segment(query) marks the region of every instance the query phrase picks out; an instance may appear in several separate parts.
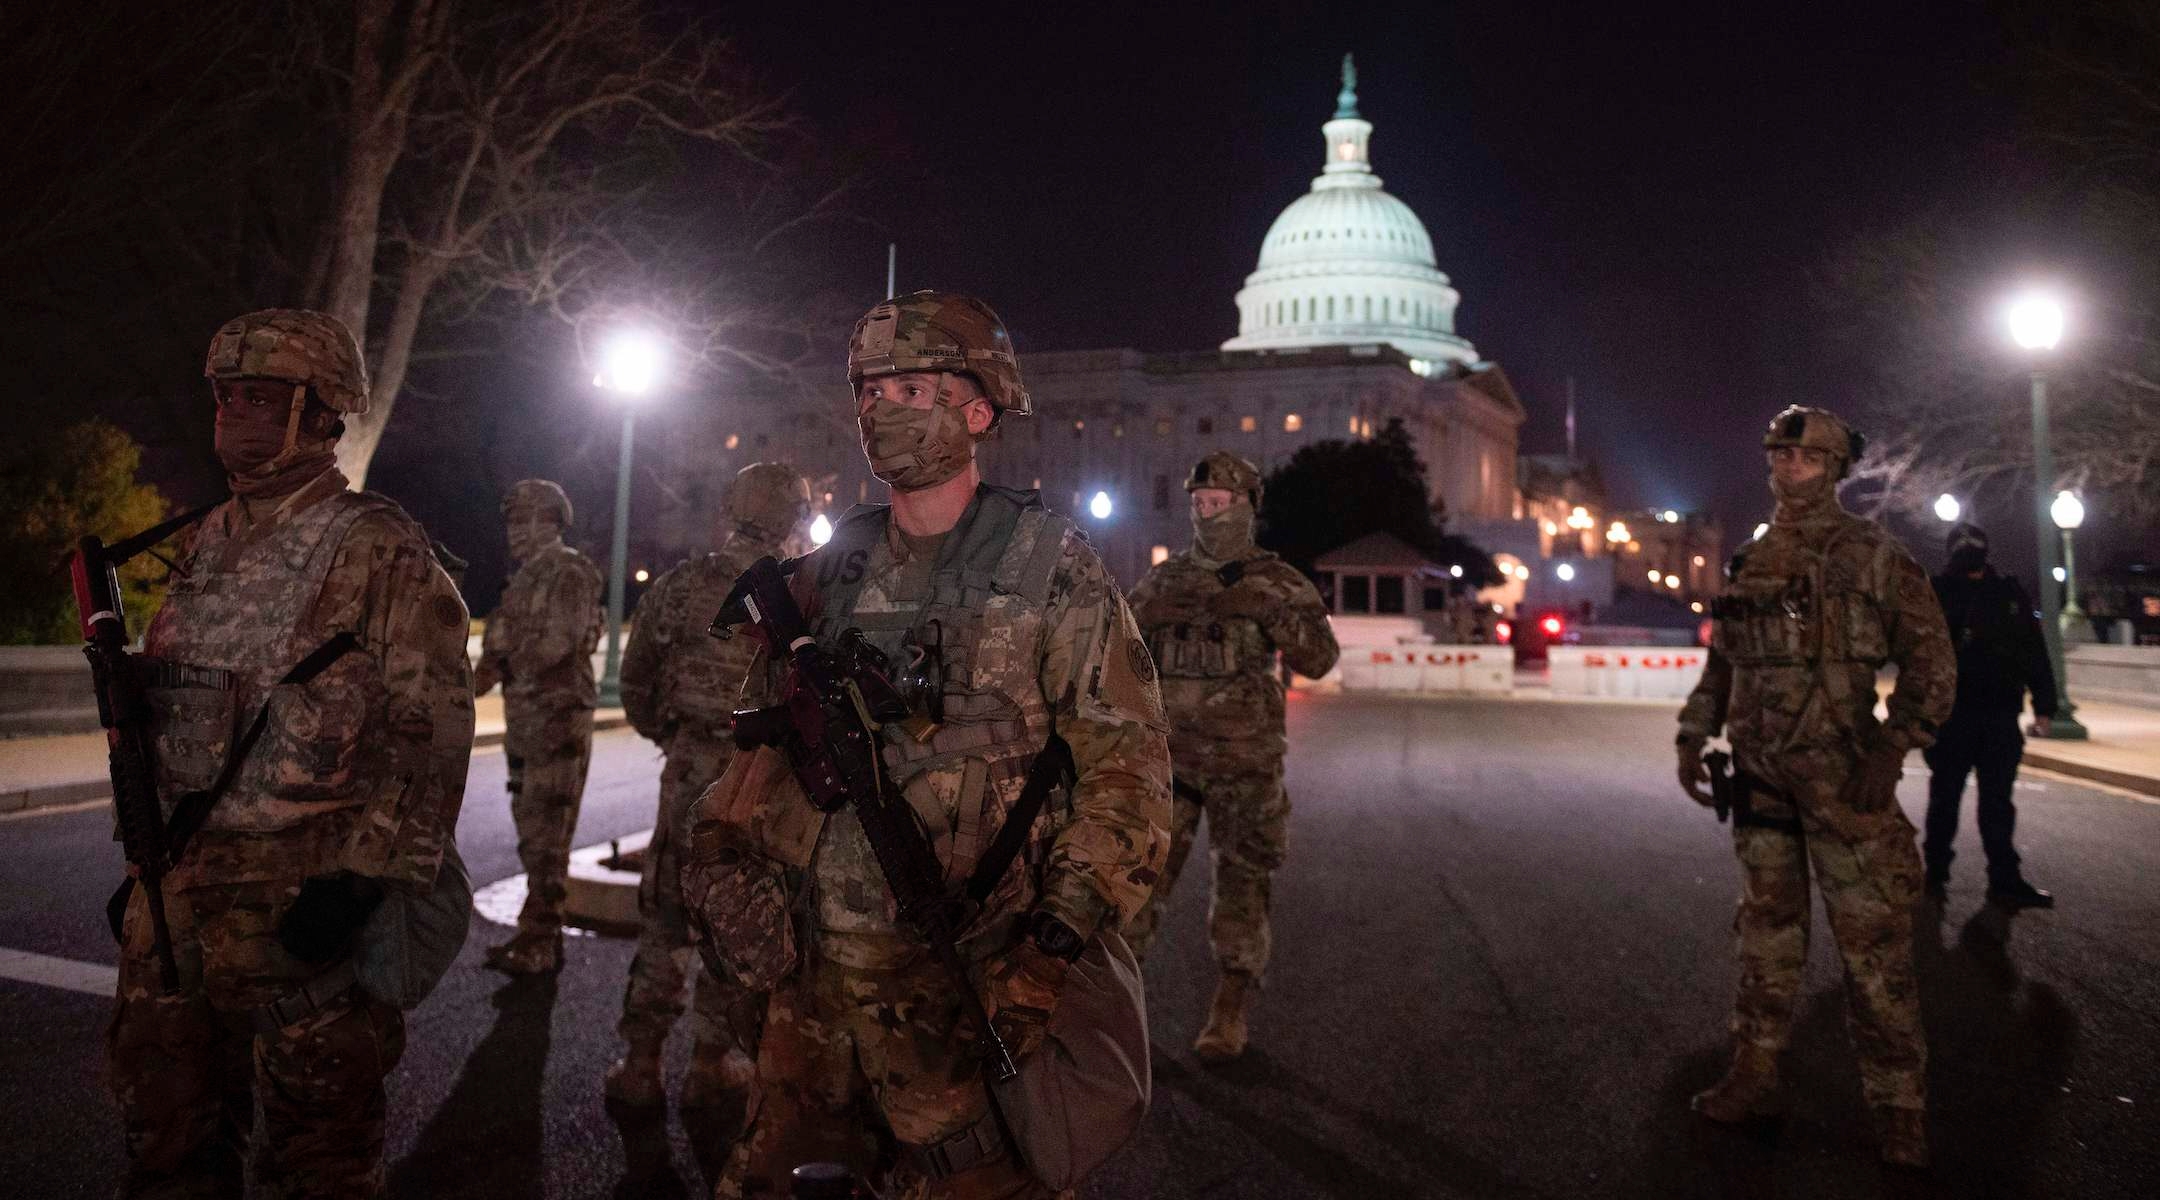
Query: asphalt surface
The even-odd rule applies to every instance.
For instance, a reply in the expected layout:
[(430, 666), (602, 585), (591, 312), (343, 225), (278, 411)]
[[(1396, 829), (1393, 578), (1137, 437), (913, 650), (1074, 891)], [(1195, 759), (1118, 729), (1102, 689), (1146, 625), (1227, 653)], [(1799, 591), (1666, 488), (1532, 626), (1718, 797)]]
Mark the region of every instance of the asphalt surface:
[[(1156, 1053), (1154, 1106), (1140, 1135), (1083, 1190), (1089, 1200), (1190, 1197), (2150, 1197), (2160, 1186), (2160, 807), (2047, 777), (2021, 785), (2019, 839), (2033, 877), (2062, 897), (2059, 912), (2006, 918), (1981, 904), (1980, 848), (1968, 822), (1948, 912), (1922, 921), (1919, 960), (1930, 1045), (1936, 1172), (1916, 1181), (1877, 1169), (1843, 1022), (1838, 967), (1820, 911), (1801, 1020), (1787, 1062), (1791, 1113), (1782, 1126), (1742, 1136), (1702, 1129), (1685, 1114), (1685, 1098), (1719, 1073), (1733, 970), (1727, 933), (1737, 877), (1725, 832), (1670, 783), (1670, 710), (1648, 706), (1298, 697), (1292, 701), (1292, 854), (1275, 888), (1276, 954), (1247, 1059), (1225, 1070), (1203, 1069), (1188, 1051), (1214, 981), (1205, 939), (1204, 856), (1179, 892), (1147, 978)], [(443, 988), (409, 1019), (408, 1050), (391, 1083), (391, 1195), (402, 1197), (684, 1197), (705, 1195), (704, 1172), (740, 1114), (617, 1123), (599, 1102), (630, 945), (617, 939), (576, 938), (557, 981), (508, 983), (479, 967), (480, 950), (506, 931), (482, 925)], [(105, 1000), (0, 980), (0, 1195), (109, 1195), (118, 1160), (117, 1124), (99, 1079)], [(0, 947), (110, 964), (100, 907), (119, 864), (100, 811), (0, 821)], [(658, 759), (627, 731), (601, 734), (577, 840), (588, 845), (650, 824)], [(476, 755), (459, 841), (478, 882), (516, 872), (499, 751)], [(1926, 785), (1916, 755), (1900, 796), (1917, 820)]]

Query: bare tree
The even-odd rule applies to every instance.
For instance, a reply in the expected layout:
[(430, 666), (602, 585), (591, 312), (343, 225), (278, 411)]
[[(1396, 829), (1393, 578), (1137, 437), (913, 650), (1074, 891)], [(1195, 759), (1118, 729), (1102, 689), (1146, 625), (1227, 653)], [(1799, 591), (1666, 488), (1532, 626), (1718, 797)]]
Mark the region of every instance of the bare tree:
[[(305, 293), (362, 333), (373, 369), (371, 411), (348, 424), (340, 464), (361, 485), (405, 383), (432, 304), (442, 300), (467, 313), (498, 292), (539, 299), (637, 269), (625, 251), (652, 237), (636, 230), (688, 214), (648, 203), (660, 180), (701, 147), (745, 173), (770, 170), (762, 155), (788, 125), (778, 102), (759, 93), (727, 41), (705, 22), (663, 26), (640, 0), (407, 0), (351, 0), (335, 28), (319, 27), (312, 67), (343, 113), (341, 169)], [(295, 18), (335, 11), (300, 3)]]

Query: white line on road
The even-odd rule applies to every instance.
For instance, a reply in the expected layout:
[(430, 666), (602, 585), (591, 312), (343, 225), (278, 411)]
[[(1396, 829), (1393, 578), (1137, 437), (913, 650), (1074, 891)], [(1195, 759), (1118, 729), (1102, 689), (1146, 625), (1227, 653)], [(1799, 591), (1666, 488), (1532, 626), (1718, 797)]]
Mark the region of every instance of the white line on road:
[(117, 968), (109, 965), (82, 962), (21, 951), (0, 948), (0, 977), (55, 988), (109, 997), (115, 993), (117, 981)]

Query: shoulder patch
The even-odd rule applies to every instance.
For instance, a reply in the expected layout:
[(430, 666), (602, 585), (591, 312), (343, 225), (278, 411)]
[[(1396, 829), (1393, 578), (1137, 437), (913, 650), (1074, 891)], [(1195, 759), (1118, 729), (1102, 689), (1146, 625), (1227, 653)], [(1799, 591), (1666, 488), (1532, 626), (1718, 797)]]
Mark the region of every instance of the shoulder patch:
[(450, 596), (438, 594), (432, 601), (432, 613), (437, 623), (446, 629), (454, 629), (462, 627), (467, 621), (462, 606)]
[(1129, 639), (1126, 643), (1126, 653), (1131, 671), (1144, 683), (1154, 683), (1156, 679), (1156, 671), (1151, 657), (1144, 643), (1137, 639)]

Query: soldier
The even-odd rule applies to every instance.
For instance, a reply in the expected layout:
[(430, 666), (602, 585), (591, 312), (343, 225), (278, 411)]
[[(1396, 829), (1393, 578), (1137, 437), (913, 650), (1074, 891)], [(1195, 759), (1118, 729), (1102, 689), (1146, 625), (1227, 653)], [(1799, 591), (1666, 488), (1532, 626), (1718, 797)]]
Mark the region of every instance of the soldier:
[[(1723, 729), (1730, 739), (1749, 803), (1735, 810), (1733, 837), (1745, 878), (1734, 925), (1742, 974), (1731, 1024), (1732, 1060), (1724, 1079), (1692, 1099), (1693, 1110), (1713, 1121), (1735, 1124), (1770, 1110), (1807, 955), (1811, 869), (1845, 966), (1849, 1020), (1886, 1163), (1926, 1166), (1924, 1042), (1912, 963), (1913, 908), (1920, 895), (1921, 871), (1913, 830), (1894, 794), (1908, 750), (1927, 747), (1952, 706), (1957, 664), (1928, 576), (1885, 530), (1842, 509), (1835, 492), (1865, 443), (1838, 418), (1819, 408), (1791, 407), (1777, 415), (1764, 438), (1777, 510), (1766, 533), (1737, 551), (1714, 611), (1715, 633), (1705, 674), (1679, 716), (1679, 781), (1692, 798), (1708, 806), (1702, 750)], [(1876, 672), (1888, 661), (1899, 668), (1885, 723), (1874, 717)]]
[[(1097, 932), (1119, 929), (1144, 903), (1165, 859), (1169, 762), (1153, 666), (1115, 583), (1072, 522), (1045, 511), (1037, 495), (981, 484), (974, 447), (1002, 417), (1031, 411), (1006, 330), (987, 306), (967, 296), (923, 291), (877, 305), (854, 328), (848, 359), (863, 446), (873, 472), (893, 488), (893, 505), (856, 508), (792, 576), (821, 642), (856, 627), (905, 669), (918, 721), (885, 727), (884, 764), (924, 822), (948, 881), (965, 880), (1000, 830), (1038, 754), (1069, 747), (1071, 766), (957, 949), (976, 972), (984, 1005), (1019, 1057), (1038, 1045), (1071, 964)], [(749, 1124), (715, 1190), (719, 1197), (784, 1194), (790, 1167), (810, 1160), (840, 1161), (886, 1193), (918, 1197), (1048, 1197), (997, 1130), (959, 992), (935, 959), (898, 925), (892, 896), (853, 808), (821, 815), (791, 779), (735, 769), (695, 809), (682, 885), (701, 938), (785, 962), (767, 1008)], [(769, 868), (778, 873), (777, 908), (707, 905), (711, 880)]]
[(474, 687), (482, 695), (502, 682), (506, 724), (505, 747), (511, 808), (518, 836), (518, 854), (527, 876), (527, 892), (514, 936), (487, 951), (488, 966), (516, 975), (558, 971), (562, 958), (562, 922), (570, 846), (589, 766), (597, 691), (591, 658), (600, 634), (601, 572), (582, 554), (562, 541), (572, 519), (571, 504), (559, 484), (532, 478), (513, 485), (503, 501), (511, 558), (518, 564), (485, 631)]
[(1135, 950), (1144, 953), (1157, 932), (1161, 912), (1190, 852), (1203, 812), (1209, 827), (1213, 868), (1210, 938), (1221, 973), (1208, 1018), (1193, 1047), (1205, 1061), (1224, 1062), (1243, 1054), (1248, 1038), (1248, 1013), (1270, 955), (1269, 899), (1272, 873), (1284, 862), (1290, 804), (1282, 782), (1286, 748), (1284, 690), (1276, 671), (1276, 653), (1296, 672), (1315, 678), (1332, 669), (1340, 651), (1314, 585), (1274, 554), (1257, 548), (1253, 533), (1263, 487), (1256, 465), (1220, 450), (1196, 463), (1187, 481), (1194, 532), (1193, 547), (1158, 564), (1134, 591), (1131, 602), (1161, 675), (1166, 708), (1173, 716), (1171, 747), (1175, 773), (1171, 851), (1164, 877), (1132, 928)]
[[(760, 557), (775, 556), (807, 519), (812, 508), (808, 486), (798, 471), (769, 461), (742, 468), (726, 496), (724, 539), (716, 552), (683, 562), (660, 576), (643, 599), (622, 663), (622, 703), (633, 728), (665, 749), (659, 807), (640, 886), (641, 934), (632, 962), (619, 1031), (629, 1049), (606, 1075), (606, 1094), (621, 1103), (642, 1106), (663, 1103), (659, 1057), (669, 1031), (683, 1010), (687, 970), (695, 959), (680, 901), (680, 827), (690, 806), (721, 774), (733, 754), (732, 713), (740, 706), (755, 647), (747, 637), (721, 641), (706, 630), (737, 577)], [(707, 972), (695, 987), (692, 1063), (680, 1096), (685, 1107), (709, 1106), (748, 1087), (753, 1075), (753, 1037), (763, 1000)]]
[(205, 789), (215, 798), (163, 887), (182, 986), (162, 993), (144, 892), (136, 887), (125, 912), (116, 1007), (108, 1032), (109, 1077), (122, 1114), (127, 1154), (120, 1195), (241, 1195), (245, 1173), (264, 1196), (374, 1197), (383, 1191), (384, 1080), (404, 1049), (402, 1012), (359, 989), (342, 966), (358, 929), (388, 887), (431, 889), (457, 822), (474, 728), (462, 602), (431, 554), (428, 536), (390, 499), (350, 490), (334, 459), (343, 416), (367, 411), (366, 373), (352, 334), (332, 316), (300, 310), (261, 310), (229, 321), (212, 339), (205, 368), (215, 403), (215, 446), (233, 494), (194, 529), (143, 644), (161, 796), (170, 815), (183, 795)]

